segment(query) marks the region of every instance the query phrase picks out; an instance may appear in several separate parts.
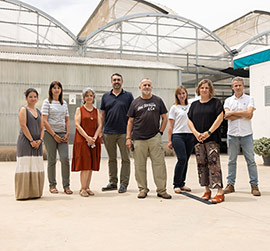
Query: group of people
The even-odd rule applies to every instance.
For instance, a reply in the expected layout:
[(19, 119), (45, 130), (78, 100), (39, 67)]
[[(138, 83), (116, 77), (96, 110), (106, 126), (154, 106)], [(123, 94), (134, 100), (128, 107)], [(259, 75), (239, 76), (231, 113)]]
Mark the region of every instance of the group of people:
[[(118, 190), (119, 193), (126, 193), (129, 184), (130, 172), (130, 149), (133, 153), (136, 179), (139, 191), (137, 198), (142, 199), (146, 198), (149, 191), (147, 183), (147, 158), (150, 157), (157, 196), (166, 199), (171, 199), (171, 195), (167, 193), (166, 185), (167, 177), (165, 159), (162, 143), (162, 136), (168, 122), (168, 147), (175, 150), (177, 161), (174, 171), (173, 186), (175, 194), (179, 194), (183, 191), (192, 192), (185, 183), (189, 157), (194, 149), (196, 157), (200, 185), (206, 188), (201, 200), (209, 200), (213, 203), (219, 203), (224, 201), (224, 194), (235, 192), (236, 167), (237, 157), (241, 147), (247, 163), (250, 178), (251, 192), (254, 196), (259, 196), (257, 167), (254, 158), (251, 119), (255, 108), (253, 98), (244, 93), (244, 82), (242, 78), (236, 76), (232, 81), (233, 96), (225, 100), (224, 107), (214, 95), (214, 88), (211, 80), (205, 79), (200, 81), (195, 92), (200, 97), (189, 105), (188, 100), (188, 93), (185, 87), (179, 86), (175, 91), (175, 102), (171, 108), (167, 119), (167, 109), (162, 99), (152, 93), (153, 83), (149, 78), (142, 79), (139, 86), (142, 95), (134, 99), (132, 93), (123, 89), (123, 78), (120, 74), (116, 73), (111, 76), (112, 90), (102, 96), (100, 111), (94, 107), (95, 93), (93, 89), (87, 88), (82, 91), (83, 105), (77, 108), (74, 119), (76, 128), (73, 149), (71, 171), (80, 171), (80, 178), (81, 184), (80, 195), (86, 197), (95, 195), (90, 187), (92, 171), (98, 171), (100, 167), (101, 144), (103, 141), (108, 154), (109, 182), (101, 191)], [(27, 105), (21, 108), (19, 114), (19, 120), (21, 128), (17, 145), (17, 167), (15, 177), (15, 191), (16, 199), (38, 198), (42, 196), (44, 181), (44, 174), (42, 154), (42, 143), (44, 139), (48, 157), (48, 169), (49, 191), (53, 193), (58, 193), (56, 179), (56, 156), (58, 151), (61, 163), (62, 173), (62, 185), (66, 194), (72, 194), (70, 187), (70, 169), (68, 155), (68, 142), (70, 131), (70, 124), (67, 104), (63, 99), (63, 88), (60, 82), (54, 81), (49, 88), (49, 97), (44, 101), (40, 112), (35, 106), (38, 100), (38, 92), (30, 87), (25, 93)], [(224, 118), (228, 121), (228, 134), (227, 138), (229, 159), (228, 168), (227, 186), (223, 190), (222, 174), (220, 160), (220, 149), (221, 137), (220, 126)], [(120, 151), (121, 161), (120, 181), (118, 183), (117, 150), (117, 145)], [(211, 197), (211, 189), (217, 189), (216, 195)]]

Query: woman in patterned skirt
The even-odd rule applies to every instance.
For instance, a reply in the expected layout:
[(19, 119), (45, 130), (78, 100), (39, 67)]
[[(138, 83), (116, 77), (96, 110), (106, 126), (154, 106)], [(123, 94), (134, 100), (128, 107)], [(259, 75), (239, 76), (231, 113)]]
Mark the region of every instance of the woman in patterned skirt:
[(43, 120), (40, 111), (34, 107), (38, 100), (38, 92), (32, 88), (28, 88), (25, 93), (27, 104), (26, 106), (21, 108), (19, 114), (19, 121), (21, 129), (19, 135), (17, 143), (17, 164), (15, 178), (15, 195), (16, 199), (25, 199), (38, 198), (42, 196), (44, 183), (44, 169), (43, 165), (42, 144), (44, 135), (43, 124)]
[(224, 201), (223, 185), (222, 180), (222, 174), (220, 160), (220, 147), (221, 137), (220, 126), (223, 120), (224, 114), (223, 106), (219, 100), (214, 97), (214, 88), (211, 80), (204, 79), (199, 82), (196, 92), (200, 99), (192, 103), (188, 113), (188, 124), (194, 135), (195, 145), (195, 151), (197, 163), (200, 185), (205, 187), (205, 192), (202, 197), (203, 200), (209, 200), (211, 197), (211, 192), (210, 188), (218, 190), (216, 195), (211, 201), (214, 203), (219, 203)]
[(77, 108), (75, 115), (75, 122), (76, 130), (73, 148), (72, 171), (80, 171), (80, 178), (81, 184), (80, 195), (84, 197), (93, 196), (94, 194), (90, 189), (90, 184), (92, 173), (92, 171), (98, 171), (100, 166), (100, 159), (101, 147), (99, 137), (101, 130), (102, 126), (99, 114), (97, 109), (93, 105), (95, 97), (95, 92), (91, 88), (87, 88), (83, 90), (83, 101), (84, 105)]

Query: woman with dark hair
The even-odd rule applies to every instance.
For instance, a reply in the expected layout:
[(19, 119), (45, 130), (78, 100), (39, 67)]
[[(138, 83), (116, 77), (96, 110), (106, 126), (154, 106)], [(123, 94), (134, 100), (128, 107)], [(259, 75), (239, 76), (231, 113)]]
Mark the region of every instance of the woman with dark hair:
[(185, 185), (185, 182), (188, 165), (188, 161), (190, 156), (193, 149), (192, 133), (189, 128), (187, 122), (187, 114), (190, 106), (188, 103), (188, 94), (186, 88), (183, 86), (179, 86), (175, 91), (175, 103), (171, 108), (169, 114), (168, 140), (168, 147), (174, 150), (177, 156), (177, 161), (174, 172), (174, 177), (173, 181), (174, 189), (175, 193), (179, 194), (182, 191), (186, 191), (190, 193), (191, 189)]
[(194, 135), (195, 145), (195, 151), (198, 169), (199, 181), (201, 186), (205, 186), (205, 192), (201, 199), (208, 200), (211, 198), (211, 192), (210, 188), (217, 189), (218, 191), (216, 195), (212, 200), (212, 203), (219, 203), (224, 201), (224, 194), (222, 188), (223, 188), (221, 167), (220, 160), (220, 147), (221, 137), (220, 126), (223, 120), (224, 114), (223, 106), (219, 100), (214, 97), (214, 88), (211, 80), (205, 79), (199, 82), (196, 92), (200, 99), (192, 103), (188, 113), (188, 124)]
[(38, 92), (34, 88), (30, 88), (25, 91), (25, 95), (27, 103), (27, 105), (21, 108), (19, 112), (19, 121), (21, 129), (19, 135), (17, 143), (17, 163), (15, 177), (15, 195), (16, 199), (23, 199), (38, 198), (42, 196), (44, 183), (44, 169), (43, 164), (42, 143), (44, 135), (43, 124), (43, 119), (39, 110), (35, 108), (35, 104), (37, 103), (38, 99)]
[(74, 193), (70, 189), (70, 170), (68, 154), (68, 142), (70, 130), (70, 126), (69, 115), (67, 104), (63, 99), (63, 91), (62, 84), (57, 81), (53, 81), (49, 88), (49, 97), (45, 99), (42, 106), (42, 110), (45, 128), (44, 141), (48, 156), (48, 171), (49, 187), (49, 191), (54, 194), (58, 193), (56, 180), (56, 159), (57, 149), (59, 154), (61, 163), (62, 175), (62, 183), (64, 190), (65, 194), (70, 194)]
[(81, 184), (80, 195), (84, 197), (93, 196), (94, 194), (90, 189), (90, 184), (92, 173), (92, 171), (99, 171), (100, 163), (101, 143), (100, 145), (99, 135), (101, 132), (102, 126), (99, 114), (97, 109), (93, 105), (95, 97), (95, 92), (90, 88), (85, 88), (82, 93), (84, 105), (77, 108), (74, 119), (75, 121), (76, 130), (73, 148), (72, 171), (80, 171), (80, 178)]

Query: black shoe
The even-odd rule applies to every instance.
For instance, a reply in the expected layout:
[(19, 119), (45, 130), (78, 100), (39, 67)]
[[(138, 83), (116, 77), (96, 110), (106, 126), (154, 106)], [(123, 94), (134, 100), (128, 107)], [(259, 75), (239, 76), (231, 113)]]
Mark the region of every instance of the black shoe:
[(109, 183), (107, 186), (102, 188), (102, 191), (106, 191), (117, 190), (117, 185)]
[(172, 197), (172, 196), (165, 192), (164, 194), (159, 194), (158, 192), (157, 196), (162, 198), (165, 199), (171, 199)]
[(118, 192), (119, 193), (125, 193), (127, 190), (127, 186), (126, 186), (123, 184), (121, 184), (119, 189)]

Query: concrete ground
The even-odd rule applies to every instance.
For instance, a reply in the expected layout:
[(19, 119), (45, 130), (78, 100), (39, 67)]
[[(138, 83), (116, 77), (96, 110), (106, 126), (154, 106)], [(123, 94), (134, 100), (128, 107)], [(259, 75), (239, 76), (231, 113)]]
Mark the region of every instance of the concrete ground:
[[(44, 188), (44, 195), (41, 199), (22, 201), (16, 201), (14, 195), (14, 182), (15, 162), (0, 162), (0, 213), (1, 217), (0, 230), (0, 249), (5, 251), (22, 250), (108, 250), (117, 251), (144, 250), (188, 250), (196, 251), (223, 250), (230, 251), (245, 250), (270, 250), (270, 191), (270, 167), (263, 166), (261, 158), (257, 158), (262, 197), (255, 197), (250, 194), (247, 171), (243, 156), (240, 156), (238, 163), (236, 192), (226, 196), (225, 202), (217, 205), (207, 205), (183, 195), (174, 194), (172, 188), (172, 179), (174, 166), (176, 161), (175, 157), (166, 157), (168, 176), (168, 192), (173, 195), (172, 200), (166, 200), (156, 197), (150, 164), (148, 177), (150, 192), (148, 198), (140, 200), (136, 197), (138, 192), (134, 176), (134, 170), (133, 159), (130, 185), (126, 194), (119, 194), (115, 191), (107, 192), (101, 192), (101, 187), (108, 183), (108, 176), (107, 159), (102, 159), (100, 172), (94, 172), (91, 189), (97, 194), (93, 197), (84, 198), (79, 195), (79, 173), (71, 173), (71, 187), (74, 191), (74, 195), (65, 195), (61, 187), (60, 166), (58, 162), (57, 171), (58, 188), (61, 192), (55, 195), (49, 193), (47, 179)], [(193, 155), (188, 166), (187, 185), (192, 188), (192, 194), (199, 196), (203, 195), (203, 190), (198, 183), (195, 158)], [(227, 155), (222, 155), (223, 180), (226, 186), (227, 167), (226, 169)], [(44, 167), (48, 164), (44, 161)]]

